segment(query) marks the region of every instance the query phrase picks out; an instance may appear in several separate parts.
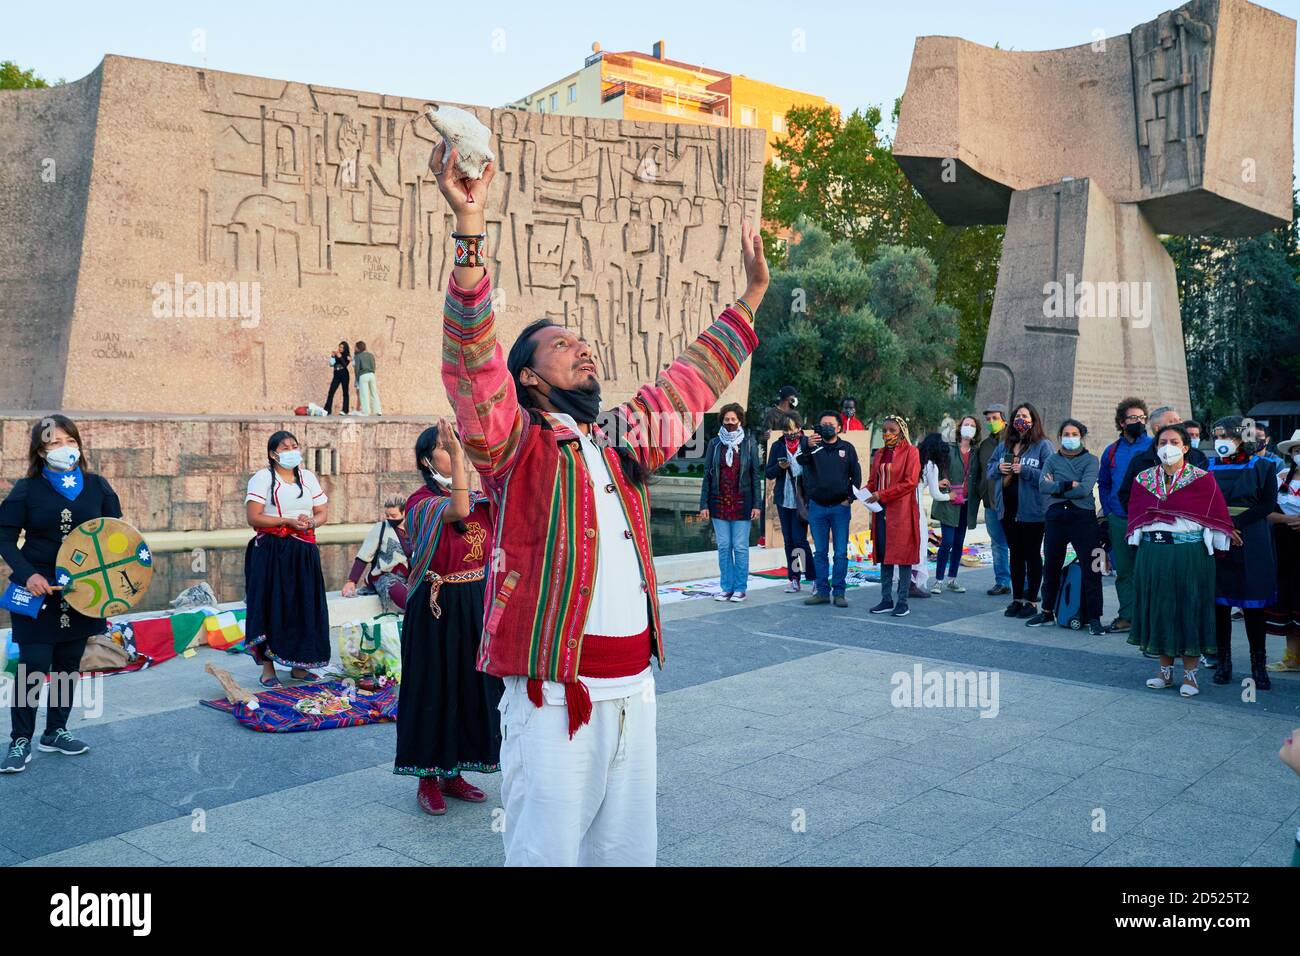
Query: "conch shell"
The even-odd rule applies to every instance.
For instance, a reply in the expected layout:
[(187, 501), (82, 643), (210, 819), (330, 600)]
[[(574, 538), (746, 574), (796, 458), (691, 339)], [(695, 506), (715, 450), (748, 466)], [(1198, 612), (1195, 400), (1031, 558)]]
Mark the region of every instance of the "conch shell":
[(496, 159), (490, 145), (491, 131), (473, 113), (454, 106), (431, 104), (425, 114), (436, 131), (442, 136), (448, 147), (448, 155), (453, 147), (458, 151), (456, 168), (464, 176), (471, 179), (480, 179), (487, 164)]

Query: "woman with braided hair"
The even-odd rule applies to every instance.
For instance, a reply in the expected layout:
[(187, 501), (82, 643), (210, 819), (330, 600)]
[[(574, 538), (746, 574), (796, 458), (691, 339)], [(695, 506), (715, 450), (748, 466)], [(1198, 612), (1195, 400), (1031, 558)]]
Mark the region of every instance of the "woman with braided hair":
[(463, 449), (451, 425), (441, 419), (416, 440), (416, 462), (426, 484), (408, 499), (405, 518), (411, 551), (407, 601), (401, 641), (402, 670), (394, 773), (419, 777), (417, 803), (424, 812), (437, 816), (446, 813), (444, 795), (476, 803), (485, 801), (486, 795), (463, 778), (462, 771), (489, 773), (499, 771), (501, 735), (498, 708), (503, 689), (502, 680), (477, 670), (477, 657), (483, 620), (486, 564), (491, 550), (491, 526), (486, 498), (468, 489), (468, 473)]

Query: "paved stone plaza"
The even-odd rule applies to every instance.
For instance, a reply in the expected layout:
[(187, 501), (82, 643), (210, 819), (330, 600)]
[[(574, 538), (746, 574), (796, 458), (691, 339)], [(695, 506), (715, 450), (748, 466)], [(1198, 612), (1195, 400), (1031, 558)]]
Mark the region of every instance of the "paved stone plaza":
[[(802, 596), (763, 589), (741, 606), (694, 600), (665, 607), (669, 663), (659, 679), (659, 860), (662, 865), (1286, 865), (1300, 819), (1300, 782), (1275, 756), (1285, 734), (1300, 724), (1300, 679), (1282, 674), (1256, 704), (1204, 677), (1202, 695), (1191, 702), (1141, 686), (1154, 667), (1119, 636), (1092, 638), (1056, 628), (1029, 629), (1002, 616), (1005, 599), (986, 597), (991, 571), (963, 572), (970, 593), (912, 601), (913, 614), (899, 621), (867, 614), (878, 588), (850, 590), (848, 610), (802, 606)], [(105, 679), (103, 717), (72, 724), (94, 749), (82, 758), (37, 753), (24, 774), (0, 779), (0, 863), (34, 865), (500, 865), (504, 853), (493, 822), (500, 777), (471, 775), (489, 794), (488, 805), (451, 804), (446, 817), (428, 818), (415, 807), (415, 780), (392, 776), (393, 725), (278, 736), (254, 733), (196, 701), (219, 694), (202, 665), (213, 660), (253, 687), (256, 669), (251, 660), (207, 650), (142, 673)], [(998, 674), (997, 716), (983, 719), (977, 707), (895, 708), (890, 677), (920, 664), (927, 671), (984, 671)], [(204, 810), (204, 832), (194, 832), (195, 808)]]

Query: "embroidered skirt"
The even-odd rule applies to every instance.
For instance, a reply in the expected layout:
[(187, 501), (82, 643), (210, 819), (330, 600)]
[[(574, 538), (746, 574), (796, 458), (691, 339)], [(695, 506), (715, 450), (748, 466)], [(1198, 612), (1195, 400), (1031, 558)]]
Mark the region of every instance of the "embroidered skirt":
[(430, 581), (422, 581), (408, 598), (401, 639), (402, 674), (397, 717), (397, 749), (393, 773), (417, 776), (454, 777), (463, 771), (498, 772), (501, 740), (498, 707), (504, 688), (502, 679), (477, 671), (476, 659), (483, 618), (485, 583), (481, 577), (470, 581), (442, 581), (436, 592), (437, 617), (430, 605)]
[(1133, 575), (1134, 613), (1128, 643), (1138, 646), (1148, 653), (1173, 657), (1194, 656), (1216, 653), (1214, 601), (1215, 590), (1215, 561), (1201, 540), (1183, 543), (1161, 543), (1145, 540), (1138, 546)]
[(246, 649), (259, 661), (268, 658), (286, 667), (319, 668), (328, 665), (331, 656), (327, 602), (318, 546), (297, 538), (262, 534), (250, 541), (245, 555), (246, 623)]

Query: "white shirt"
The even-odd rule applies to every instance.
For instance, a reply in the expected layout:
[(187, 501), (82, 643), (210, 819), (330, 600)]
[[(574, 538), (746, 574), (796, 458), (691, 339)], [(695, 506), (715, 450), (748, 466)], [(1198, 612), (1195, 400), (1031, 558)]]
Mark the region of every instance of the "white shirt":
[(1229, 536), (1221, 532), (1212, 530), (1186, 518), (1179, 517), (1172, 520), (1152, 522), (1136, 530), (1129, 536), (1128, 543), (1137, 547), (1141, 543), (1142, 532), (1151, 531), (1184, 532), (1202, 533), (1207, 550), (1211, 555), (1215, 550), (1224, 551), (1230, 550), (1231, 542)]
[(245, 502), (254, 501), (264, 505), (264, 514), (271, 516), (294, 517), (301, 515), (311, 515), (313, 507), (326, 504), (328, 500), (315, 474), (304, 468), (299, 469), (302, 482), (302, 488), (295, 482), (286, 483), (269, 467), (258, 470), (249, 480)]
[[(593, 486), (596, 510), (597, 569), (585, 630), (589, 634), (609, 636), (638, 635), (649, 627), (647, 596), (642, 587), (644, 581), (630, 527), (616, 491), (607, 491), (613, 480), (603, 453), (589, 435), (582, 433), (572, 416), (553, 413), (555, 418), (580, 436), (580, 446)], [(627, 697), (642, 690), (647, 681), (654, 681), (648, 662), (645, 671), (631, 677), (609, 678), (581, 677), (593, 701)], [(543, 685), (543, 696), (548, 704), (563, 704), (565, 699), (562, 684), (546, 681)]]
[(1280, 472), (1278, 476), (1279, 487), (1278, 502), (1279, 508), (1284, 514), (1293, 515), (1300, 514), (1300, 476), (1292, 481), (1289, 486), (1285, 483), (1286, 472)]
[(939, 473), (938, 466), (931, 461), (926, 463), (923, 472), (923, 481), (929, 492), (932, 500), (943, 502), (950, 501), (951, 497), (949, 493), (940, 489), (938, 483), (942, 476)]

